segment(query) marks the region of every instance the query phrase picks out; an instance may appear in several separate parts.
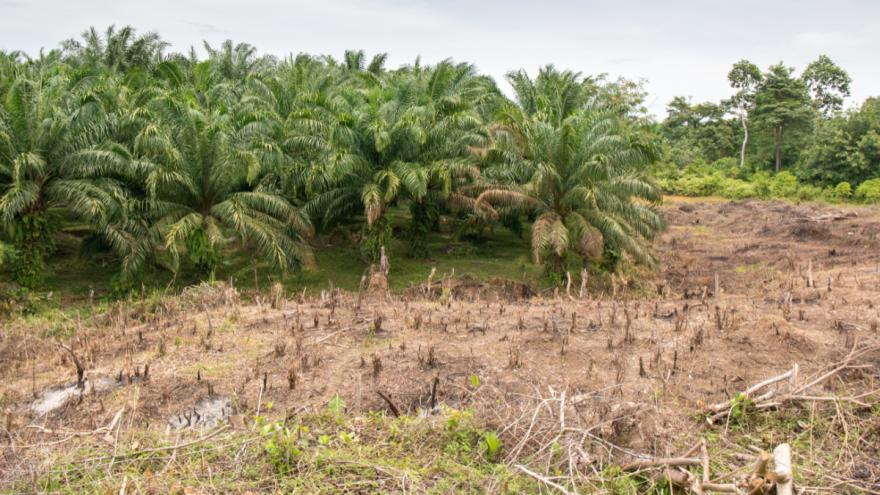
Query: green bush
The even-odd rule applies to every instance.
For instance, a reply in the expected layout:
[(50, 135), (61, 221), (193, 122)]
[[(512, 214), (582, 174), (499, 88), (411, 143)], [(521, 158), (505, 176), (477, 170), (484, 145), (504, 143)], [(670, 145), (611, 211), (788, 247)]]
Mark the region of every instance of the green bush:
[(673, 181), (679, 178), (680, 174), (680, 169), (673, 163), (664, 162), (655, 164), (650, 168), (650, 172), (658, 182), (667, 181)]
[(743, 199), (756, 196), (754, 185), (746, 181), (738, 179), (729, 178), (723, 180), (719, 194), (720, 196), (732, 199)]
[(755, 196), (762, 198), (769, 198), (771, 195), (770, 183), (772, 178), (766, 171), (758, 171), (751, 175), (751, 182), (755, 191)]
[(722, 173), (725, 177), (741, 179), (746, 171), (744, 168), (739, 167), (739, 161), (737, 158), (729, 157), (723, 157), (712, 163), (712, 168)]
[(7, 245), (0, 241), (0, 266), (3, 266), (4, 263), (13, 257), (14, 253), (12, 246)]
[(362, 234), (362, 240), (360, 250), (362, 256), (371, 262), (378, 261), (383, 245), (387, 249), (391, 242), (392, 238), (392, 226), (386, 217), (382, 216), (374, 222), (372, 226), (363, 225)]
[(716, 194), (721, 190), (722, 182), (725, 179), (718, 173), (707, 175), (697, 175), (686, 172), (682, 177), (675, 182), (674, 190), (677, 194), (681, 194), (687, 196), (710, 196)]
[(874, 178), (863, 182), (856, 188), (855, 195), (856, 199), (868, 203), (880, 203), (880, 178)]
[(31, 289), (35, 288), (41, 284), (45, 276), (45, 259), (55, 248), (54, 234), (56, 230), (56, 226), (44, 216), (32, 215), (25, 215), (17, 220), (13, 227), (14, 255), (11, 259), (13, 270), (13, 277), (17, 283), (23, 287)]
[(791, 198), (797, 196), (799, 185), (797, 178), (792, 173), (787, 171), (783, 171), (772, 177), (769, 182), (769, 192), (772, 197), (777, 198)]
[(833, 187), (822, 188), (811, 184), (801, 183), (791, 171), (784, 171), (774, 175), (762, 170), (753, 171), (747, 167), (740, 168), (737, 159), (727, 157), (719, 159), (710, 164), (697, 160), (680, 169), (671, 163), (658, 164), (653, 168), (658, 184), (664, 193), (695, 197), (718, 196), (730, 199), (760, 198), (769, 199), (794, 199), (800, 201), (813, 201), (820, 200), (844, 202), (856, 199), (865, 202), (880, 202), (880, 178), (870, 180), (865, 182), (854, 192), (850, 182), (841, 182)]
[(796, 199), (800, 201), (814, 201), (823, 198), (823, 190), (819, 187), (807, 184), (798, 186), (796, 195)]
[(851, 198), (853, 193), (852, 187), (849, 182), (841, 182), (832, 189), (833, 198), (839, 200), (847, 200)]

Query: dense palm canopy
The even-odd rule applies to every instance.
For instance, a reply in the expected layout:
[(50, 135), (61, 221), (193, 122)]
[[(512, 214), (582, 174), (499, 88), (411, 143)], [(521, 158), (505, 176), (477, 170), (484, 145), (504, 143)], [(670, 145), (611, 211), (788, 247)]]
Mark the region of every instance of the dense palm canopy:
[[(401, 200), (409, 201), (415, 217), (449, 195), (453, 176), (477, 166), (469, 148), (484, 141), (482, 121), (477, 108), (493, 88), (475, 76), (474, 67), (443, 62), (432, 68), (409, 67), (394, 76), (380, 77), (367, 89), (347, 89), (329, 98), (317, 99), (300, 113), (295, 124), (294, 139), (317, 157), (312, 174), (315, 196), (307, 206), (311, 214), (326, 224), (356, 213), (363, 213), (371, 237), (387, 235), (387, 226), (381, 221), (388, 206)], [(426, 233), (414, 224), (412, 231), (416, 239)]]
[(62, 42), (62, 48), (66, 61), (73, 66), (96, 70), (108, 70), (114, 72), (123, 72), (135, 69), (153, 68), (161, 59), (163, 51), (169, 44), (162, 41), (158, 34), (152, 32), (139, 36), (133, 27), (126, 26), (118, 30), (114, 26), (110, 26), (102, 35), (93, 27), (82, 33), (81, 40), (71, 39)]
[(286, 273), (314, 263), (308, 239), (330, 228), (352, 229), (367, 260), (394, 236), (388, 217), (391, 208), (410, 213), (404, 235), (413, 256), (428, 256), (426, 238), (444, 216), (450, 223), (514, 226), (531, 219), (534, 256), (554, 271), (565, 270), (571, 254), (608, 261), (621, 255), (635, 261), (651, 262), (648, 240), (663, 225), (653, 207), (659, 197), (641, 170), (652, 157), (632, 136), (645, 125), (632, 117), (633, 106), (619, 108), (632, 95), (614, 84), (545, 66), (534, 80), (521, 70), (508, 76), (517, 98), (510, 100), (472, 65), (445, 61), (427, 67), (419, 62), (392, 70), (385, 68), (387, 55), (350, 51), (341, 59), (303, 55), (281, 59), (259, 55), (252, 45), (228, 41), (216, 47), (205, 44), (207, 58), (166, 52), (167, 44), (155, 34), (138, 35), (132, 28), (110, 28), (102, 34), (93, 29), (34, 60), (18, 53), (0, 53), (0, 220), (5, 230), (0, 241), (12, 245), (20, 282), (29, 284), (25, 266), (38, 271), (59, 229), (77, 223), (116, 254), (124, 280), (134, 280), (147, 265), (177, 269), (186, 264), (210, 275), (232, 249), (252, 253)]
[(22, 262), (19, 267), (19, 277), (31, 284), (39, 280), (42, 257), (51, 247), (53, 235), (61, 216), (85, 222), (98, 231), (103, 230), (121, 204), (119, 200), (123, 192), (99, 157), (102, 153), (100, 148), (108, 129), (108, 113), (100, 99), (95, 96), (92, 79), (72, 80), (52, 67), (37, 67), (18, 73), (5, 89), (0, 110), (0, 216), (9, 236), (21, 247)]
[(536, 261), (544, 260), (551, 270), (564, 271), (566, 254), (573, 252), (585, 259), (599, 260), (606, 249), (630, 255), (638, 261), (649, 263), (653, 261), (647, 242), (664, 225), (654, 206), (660, 199), (660, 192), (645, 178), (644, 167), (651, 159), (650, 153), (626, 137), (620, 116), (621, 109), (586, 98), (577, 74), (543, 69), (534, 82), (520, 72), (510, 75), (520, 105), (508, 104), (501, 113), (490, 154), (499, 160), (493, 171), (497, 185), (487, 187), (477, 196), (473, 209), (485, 216), (498, 218), (497, 208), (517, 208), (529, 212), (535, 219), (532, 229), (532, 248)]
[(192, 260), (205, 269), (212, 270), (219, 264), (221, 253), (219, 249), (232, 233), (240, 242), (251, 243), (267, 259), (283, 271), (304, 262), (310, 265), (312, 257), (301, 241), (311, 233), (310, 222), (282, 196), (253, 186), (251, 179), (259, 166), (257, 157), (236, 142), (242, 137), (236, 133), (230, 116), (215, 109), (194, 108), (172, 99), (164, 99), (155, 102), (164, 124), (157, 132), (146, 130), (137, 142), (145, 158), (144, 180), (151, 219), (163, 238), (164, 247), (177, 259), (179, 249), (184, 245)]

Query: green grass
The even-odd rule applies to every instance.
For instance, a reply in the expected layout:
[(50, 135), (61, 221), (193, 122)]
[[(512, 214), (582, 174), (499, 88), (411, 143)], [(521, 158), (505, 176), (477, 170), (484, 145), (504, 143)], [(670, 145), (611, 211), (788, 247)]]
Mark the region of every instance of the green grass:
[[(436, 268), (435, 280), (454, 272), (456, 276), (470, 276), (478, 280), (507, 279), (523, 280), (536, 284), (541, 284), (542, 268), (532, 262), (528, 230), (521, 239), (507, 229), (498, 228), (481, 241), (456, 240), (449, 228), (445, 227), (439, 232), (431, 232), (428, 239), (429, 257), (424, 259), (412, 258), (407, 255), (407, 245), (404, 239), (395, 238), (387, 249), (390, 264), (389, 283), (392, 291), (399, 292), (411, 286), (425, 282), (432, 269)], [(356, 291), (369, 265), (361, 257), (359, 246), (350, 241), (332, 241), (326, 237), (317, 241), (314, 248), (317, 265), (315, 269), (282, 279), (265, 265), (258, 267), (258, 277), (267, 281), (281, 281), (289, 291), (326, 289), (332, 286)], [(229, 270), (237, 287), (250, 289), (254, 287), (253, 264), (239, 261)], [(403, 228), (405, 219), (391, 214), (396, 227)], [(260, 282), (262, 290), (267, 286)]]
[(167, 450), (143, 452), (147, 449), (173, 446), (174, 439), (146, 433), (136, 433), (120, 439), (114, 463), (108, 462), (113, 448), (96, 442), (56, 451), (54, 460), (35, 480), (29, 479), (7, 488), (57, 493), (119, 493), (124, 479), (129, 493), (400, 493), (486, 493), (491, 485), (494, 493), (538, 493), (536, 481), (491, 459), (481, 441), (485, 433), (470, 413), (448, 410), (427, 418), (390, 418), (381, 414), (353, 417), (329, 408), (323, 411), (276, 421), (257, 418), (257, 431), (226, 432), (209, 440), (180, 449), (174, 454)]
[[(429, 258), (419, 259), (408, 257), (405, 239), (395, 238), (388, 248), (390, 264), (389, 284), (394, 293), (425, 282), (432, 269), (436, 268), (435, 280), (453, 273), (458, 277), (469, 276), (481, 281), (500, 279), (520, 280), (536, 285), (546, 284), (542, 277), (542, 267), (532, 263), (528, 227), (521, 238), (504, 228), (496, 228), (481, 240), (457, 240), (447, 225), (438, 232), (431, 232), (428, 240)], [(317, 265), (314, 269), (297, 273), (282, 274), (250, 252), (229, 250), (215, 276), (217, 280), (230, 280), (240, 290), (251, 291), (257, 288), (265, 292), (274, 282), (281, 282), (289, 293), (305, 290), (312, 292), (333, 287), (356, 291), (369, 265), (361, 256), (357, 242), (335, 235), (325, 234), (312, 241)], [(86, 303), (93, 293), (95, 299), (105, 298), (113, 294), (113, 282), (118, 272), (118, 264), (107, 254), (81, 254), (79, 238), (66, 234), (59, 240), (57, 252), (48, 260), (45, 280), (41, 288), (35, 292), (44, 306), (61, 307)], [(176, 277), (170, 270), (152, 266), (145, 275), (143, 285), (147, 292), (168, 288), (175, 290), (197, 283), (208, 278), (208, 274), (199, 272), (191, 265), (183, 263)], [(388, 213), (396, 229), (400, 231), (406, 226), (406, 216), (396, 209)], [(0, 278), (12, 279), (8, 271), (0, 271)]]

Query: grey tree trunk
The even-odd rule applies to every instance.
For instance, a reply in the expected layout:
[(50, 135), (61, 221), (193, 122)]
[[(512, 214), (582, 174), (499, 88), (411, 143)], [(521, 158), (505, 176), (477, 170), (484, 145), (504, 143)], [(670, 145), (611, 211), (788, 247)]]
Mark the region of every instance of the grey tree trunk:
[(781, 146), (783, 138), (784, 131), (783, 127), (780, 125), (776, 127), (775, 134), (776, 134), (775, 145), (775, 172), (779, 174), (781, 167)]
[(740, 167), (741, 168), (745, 167), (744, 166), (745, 153), (748, 140), (748, 135), (747, 114), (743, 109), (740, 113), (741, 117), (741, 121), (744, 129), (744, 135), (741, 148)]

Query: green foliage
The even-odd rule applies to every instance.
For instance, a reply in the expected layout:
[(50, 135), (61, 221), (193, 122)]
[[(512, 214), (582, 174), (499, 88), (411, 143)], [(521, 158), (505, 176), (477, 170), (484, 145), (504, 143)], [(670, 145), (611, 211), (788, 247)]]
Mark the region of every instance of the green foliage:
[(470, 376), (469, 380), (471, 388), (471, 389), (475, 389), (479, 387), (480, 383), (479, 377), (474, 373), (473, 372)]
[(849, 96), (851, 79), (847, 72), (838, 66), (826, 55), (821, 55), (817, 60), (809, 64), (805, 69), (802, 78), (813, 95), (816, 106), (826, 116), (842, 108), (844, 98)]
[(756, 191), (754, 185), (747, 181), (729, 178), (725, 178), (721, 183), (718, 194), (723, 197), (731, 199), (742, 199), (755, 197)]
[(590, 102), (579, 81), (579, 75), (547, 67), (533, 80), (521, 72), (508, 74), (522, 107), (509, 105), (502, 110), (501, 126), (494, 132), (494, 146), (487, 151), (492, 165), (486, 173), (500, 183), (480, 188), (470, 206), (476, 214), (488, 220), (497, 221), (504, 211), (515, 210), (527, 213), (535, 218), (532, 228), (532, 247), (535, 260), (544, 264), (549, 275), (556, 277), (563, 275), (569, 255), (586, 260), (602, 258), (602, 245), (609, 244), (639, 262), (653, 263), (648, 242), (664, 225), (654, 207), (660, 199), (659, 191), (645, 174), (646, 167), (654, 157), (653, 152), (630, 139), (620, 109), (597, 102)]
[(12, 229), (12, 238), (16, 248), (12, 260), (14, 279), (22, 287), (32, 289), (36, 287), (43, 281), (45, 274), (45, 257), (53, 251), (55, 245), (53, 236), (55, 229), (50, 219), (43, 216), (27, 215), (20, 217)]
[(844, 202), (854, 200), (870, 202), (872, 181), (866, 181), (863, 190), (865, 194), (860, 198), (848, 182), (842, 182), (833, 187), (822, 188), (811, 184), (800, 182), (795, 175), (786, 170), (776, 175), (761, 171), (749, 173), (743, 169), (725, 167), (723, 162), (719, 161), (711, 165), (693, 163), (682, 170), (661, 168), (659, 174), (662, 178), (658, 182), (666, 193), (688, 196), (717, 196), (732, 199), (761, 198), (768, 199), (790, 199), (800, 201), (819, 201)]
[(407, 234), (408, 240), (408, 253), (410, 257), (417, 258), (426, 258), (429, 254), (427, 243), (429, 232), (436, 228), (440, 215), (439, 206), (433, 203), (421, 201), (423, 202), (411, 202), (410, 208), (411, 219)]
[(693, 104), (683, 97), (677, 97), (667, 105), (667, 117), (662, 127), (663, 135), (677, 144), (676, 154), (684, 154), (688, 151), (708, 161), (713, 161), (737, 153), (739, 141), (739, 124), (735, 121), (725, 117), (728, 112), (727, 106), (722, 104), (705, 103)]
[(851, 198), (853, 193), (852, 187), (850, 183), (845, 181), (837, 184), (834, 188), (832, 192), (832, 198), (844, 201)]
[(15, 252), (13, 247), (2, 242), (0, 242), (0, 268), (6, 263), (14, 256)]
[(861, 183), (856, 189), (855, 194), (855, 198), (860, 201), (868, 203), (880, 203), (880, 178), (876, 178)]
[(731, 400), (731, 405), (729, 417), (729, 424), (738, 425), (746, 422), (754, 407), (754, 402), (743, 394), (738, 394), (735, 398)]
[(811, 143), (804, 151), (796, 167), (798, 177), (805, 181), (824, 186), (832, 185), (844, 181), (851, 181), (858, 182), (870, 173), (869, 161), (859, 151), (856, 140), (851, 136), (846, 128), (846, 122), (842, 117), (820, 122)]
[[(861, 116), (854, 118), (856, 114), (869, 114), (872, 110), (869, 99), (859, 112), (840, 113), (845, 96), (849, 96), (850, 76), (824, 54), (807, 66), (799, 77), (781, 62), (763, 71), (747, 60), (736, 62), (727, 76), (734, 93), (729, 100), (694, 104), (682, 97), (676, 97), (668, 106), (667, 116), (659, 128), (668, 142), (664, 148), (664, 160), (682, 167), (694, 162), (707, 161), (713, 162), (721, 158), (735, 160), (744, 171), (748, 162), (761, 170), (771, 165), (777, 173), (784, 167), (794, 167), (800, 180), (825, 188), (845, 180), (856, 184), (879, 173), (876, 165), (879, 161), (866, 157), (876, 149), (880, 151), (880, 141), (874, 142), (868, 131), (877, 126), (877, 120)], [(863, 125), (853, 125), (857, 119)]]
[(260, 425), (260, 432), (264, 439), (263, 448), (278, 473), (287, 475), (297, 462), (312, 445), (314, 441), (310, 434), (310, 428), (301, 425), (287, 426), (281, 421), (267, 422)]
[(804, 185), (799, 185), (794, 196), (798, 201), (815, 201), (823, 198), (824, 194), (823, 190), (816, 186), (806, 184)]
[[(446, 432), (446, 442), (444, 450), (449, 454), (462, 458), (468, 456), (484, 442), (484, 434), (475, 423), (473, 412), (469, 411), (462, 411), (450, 409), (446, 411), (447, 417), (445, 428)], [(483, 444), (484, 449), (489, 445)]]
[[(661, 223), (652, 206), (660, 198), (642, 168), (659, 154), (657, 138), (645, 113), (645, 92), (640, 83), (600, 76), (586, 78), (548, 66), (532, 81), (523, 70), (509, 75), (518, 92), (516, 102), (504, 97), (489, 77), (479, 74), (473, 65), (446, 60), (429, 67), (418, 62), (388, 71), (383, 53), (369, 60), (362, 51), (346, 52), (344, 60), (303, 55), (283, 60), (258, 55), (254, 46), (227, 41), (217, 46), (205, 45), (206, 58), (165, 52), (167, 45), (156, 33), (137, 34), (132, 27), (89, 30), (43, 59), (5, 58), (0, 80), (4, 95), (0, 117), (0, 214), (7, 229), (26, 215), (46, 218), (50, 225), (75, 223), (111, 249), (120, 272), (113, 283), (119, 294), (132, 290), (150, 269), (171, 270), (175, 277), (211, 278), (236, 252), (269, 264), (280, 273), (314, 267), (309, 241), (315, 225), (319, 230), (359, 228), (363, 258), (375, 260), (382, 245), (390, 249), (399, 231), (413, 259), (430, 256), (430, 234), (443, 225), (442, 216), (452, 211), (463, 228), (484, 241), (499, 222), (520, 236), (527, 231), (523, 218), (539, 219), (534, 251), (559, 272), (571, 253), (583, 258), (601, 254), (601, 244), (616, 244), (616, 250), (643, 261), (650, 260), (648, 242)], [(480, 193), (490, 189), (532, 190), (547, 204), (552, 204), (550, 179), (564, 185), (563, 205), (554, 212), (497, 204), (490, 219), (473, 208)], [(41, 237), (45, 253), (31, 250), (22, 266), (36, 267), (33, 274), (20, 273), (30, 286), (39, 283), (40, 259), (50, 252), (54, 230)], [(552, 169), (541, 170), (540, 148), (551, 141), (576, 148), (576, 155), (554, 152)], [(387, 219), (388, 210), (410, 209), (403, 228)], [(562, 243), (560, 226), (548, 221), (551, 213), (559, 216), (570, 242)]]
[(801, 80), (792, 76), (793, 70), (780, 63), (770, 67), (764, 77), (755, 94), (755, 106), (752, 114), (756, 124), (765, 129), (772, 135), (775, 149), (775, 171), (779, 172), (783, 164), (783, 152), (782, 148), (786, 135), (809, 127), (814, 115), (807, 84)]
[(796, 177), (790, 172), (784, 171), (774, 175), (770, 180), (768, 185), (770, 197), (778, 198), (790, 198), (795, 196), (798, 191), (798, 182)]
[(484, 433), (482, 440), (482, 445), (487, 459), (491, 461), (495, 459), (501, 448), (501, 442), (496, 433), (491, 431)]
[(390, 222), (387, 218), (383, 217), (378, 219), (371, 225), (364, 225), (362, 229), (363, 235), (363, 240), (360, 247), (361, 255), (367, 260), (371, 262), (378, 261), (382, 247), (390, 246), (392, 238), (392, 227)]
[(336, 393), (329, 402), (327, 407), (330, 412), (337, 416), (344, 414), (345, 410), (347, 406), (345, 401)]
[(204, 229), (200, 229), (195, 231), (189, 236), (185, 240), (188, 257), (196, 266), (199, 270), (213, 274), (221, 259), (218, 247), (213, 245), (209, 237), (208, 232)]

